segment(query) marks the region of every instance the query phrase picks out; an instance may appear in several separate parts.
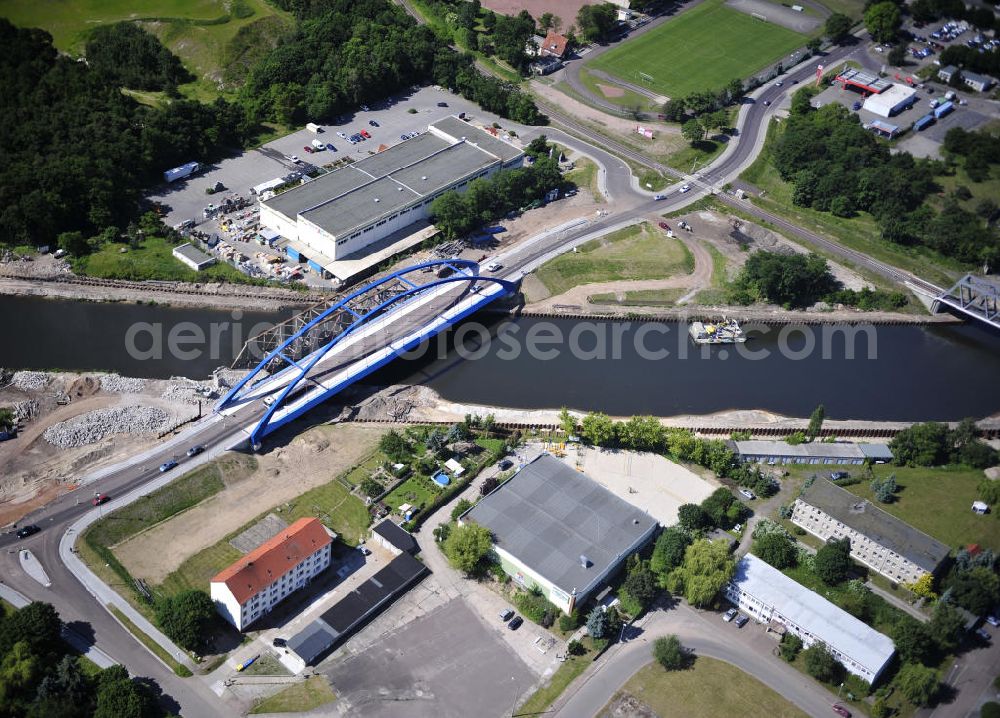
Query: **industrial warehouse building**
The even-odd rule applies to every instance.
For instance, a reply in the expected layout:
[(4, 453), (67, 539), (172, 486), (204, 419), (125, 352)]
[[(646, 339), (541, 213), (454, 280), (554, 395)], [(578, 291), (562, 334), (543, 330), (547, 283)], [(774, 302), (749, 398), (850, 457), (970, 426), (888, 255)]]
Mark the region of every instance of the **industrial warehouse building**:
[(866, 98), (863, 104), (863, 109), (885, 118), (891, 117), (913, 106), (917, 100), (917, 92), (915, 88), (899, 84), (895, 84), (876, 94), (873, 94)]
[(184, 243), (172, 249), (172, 255), (177, 259), (195, 271), (201, 271), (215, 264), (216, 258), (203, 252), (190, 243)]
[(430, 125), (427, 132), (261, 202), (260, 224), (282, 235), (286, 253), (320, 274), (338, 276), (334, 262), (359, 253), (393, 234), (427, 218), (431, 201), (449, 190), (463, 190), (472, 180), (522, 165), (524, 153), (518, 148), (453, 116)]
[(742, 461), (773, 464), (786, 464), (799, 463), (808, 464), (857, 465), (862, 464), (867, 460), (877, 463), (885, 463), (892, 460), (892, 452), (885, 443), (857, 443), (841, 442), (833, 443), (817, 442), (795, 445), (782, 441), (756, 440), (731, 441), (732, 447)]
[(304, 518), (297, 521), (216, 575), (210, 582), (210, 594), (219, 613), (240, 631), (266, 614), (291, 593), (302, 588), (330, 565), (332, 538), (320, 521), (315, 518)]
[(494, 537), (494, 549), (505, 571), (519, 584), (527, 588), (538, 587), (555, 606), (569, 614), (608, 579), (631, 554), (641, 549), (653, 536), (659, 526), (653, 517), (618, 497), (595, 481), (548, 454), (542, 454), (460, 517), (460, 524), (475, 523), (490, 529)]
[(851, 543), (851, 557), (894, 582), (914, 583), (926, 573), (934, 574), (949, 553), (949, 547), (844, 489), (824, 479), (817, 479), (807, 486), (793, 504), (792, 522), (825, 541), (849, 538)]
[(892, 640), (755, 556), (749, 553), (737, 564), (734, 576), (724, 590), (726, 598), (757, 621), (766, 624), (780, 632), (789, 631), (802, 639), (805, 648), (821, 641), (846, 670), (868, 682), (874, 684), (896, 651)]

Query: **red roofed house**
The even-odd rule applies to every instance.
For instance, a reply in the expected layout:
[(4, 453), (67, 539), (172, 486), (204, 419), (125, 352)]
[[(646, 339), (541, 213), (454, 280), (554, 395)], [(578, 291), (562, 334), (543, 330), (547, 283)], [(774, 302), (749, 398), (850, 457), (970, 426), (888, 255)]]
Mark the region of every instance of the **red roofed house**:
[(539, 56), (543, 57), (550, 56), (562, 59), (566, 52), (568, 39), (552, 30), (549, 30), (538, 52)]
[(332, 539), (321, 522), (315, 518), (304, 518), (297, 521), (219, 573), (211, 580), (210, 594), (220, 614), (240, 631), (274, 608), (277, 604), (294, 591), (303, 587), (330, 564)]

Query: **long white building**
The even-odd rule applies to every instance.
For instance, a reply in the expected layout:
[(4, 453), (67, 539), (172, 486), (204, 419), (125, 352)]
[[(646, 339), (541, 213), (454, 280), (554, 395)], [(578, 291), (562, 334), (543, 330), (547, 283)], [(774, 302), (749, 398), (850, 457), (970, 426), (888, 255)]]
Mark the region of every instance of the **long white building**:
[(725, 597), (758, 622), (779, 624), (802, 640), (805, 648), (821, 641), (846, 670), (874, 684), (893, 656), (895, 649), (892, 640), (755, 556), (748, 554), (737, 565), (735, 575), (724, 590)]
[(267, 613), (291, 593), (302, 588), (330, 565), (332, 540), (322, 523), (316, 518), (304, 518), (297, 521), (219, 573), (210, 582), (210, 594), (218, 611), (224, 618), (241, 631)]
[(428, 217), (430, 202), (449, 190), (463, 190), (472, 180), (522, 165), (524, 154), (519, 148), (452, 115), (430, 125), (427, 132), (349, 165), (344, 166), (288, 191), (261, 202), (260, 224), (277, 232), (286, 240), (285, 252), (317, 272), (334, 271), (328, 265), (360, 252), (400, 230)]

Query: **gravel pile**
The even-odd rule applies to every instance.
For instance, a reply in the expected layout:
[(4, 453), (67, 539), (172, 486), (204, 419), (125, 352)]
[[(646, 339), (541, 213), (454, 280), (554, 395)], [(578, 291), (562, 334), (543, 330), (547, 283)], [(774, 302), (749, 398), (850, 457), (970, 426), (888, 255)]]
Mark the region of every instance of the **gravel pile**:
[(100, 374), (98, 377), (102, 389), (110, 393), (125, 394), (135, 394), (140, 393), (145, 390), (147, 382), (145, 379), (128, 377), (123, 377), (116, 374)]
[(114, 434), (143, 434), (156, 432), (164, 426), (170, 417), (167, 412), (158, 408), (133, 405), (97, 410), (54, 425), (45, 430), (43, 437), (52, 444), (63, 449), (78, 447), (98, 442)]
[(24, 391), (35, 391), (43, 389), (48, 385), (52, 378), (48, 373), (33, 371), (19, 371), (14, 374), (12, 384), (17, 388)]
[[(210, 395), (214, 396), (211, 384), (191, 381), (186, 381), (182, 382), (173, 382), (161, 393), (161, 398), (169, 400), (195, 404), (200, 400), (205, 400)], [(199, 391), (206, 393), (199, 394)]]

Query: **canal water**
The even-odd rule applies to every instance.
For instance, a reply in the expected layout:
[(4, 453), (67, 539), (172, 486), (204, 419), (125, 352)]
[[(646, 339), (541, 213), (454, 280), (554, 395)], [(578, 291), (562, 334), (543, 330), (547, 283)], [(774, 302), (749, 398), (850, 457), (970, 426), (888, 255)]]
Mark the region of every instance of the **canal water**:
[[(697, 347), (687, 337), (685, 323), (576, 321), (533, 318), (512, 319), (483, 314), (367, 379), (369, 383), (422, 383), (452, 401), (531, 409), (565, 407), (624, 415), (703, 414), (726, 410), (761, 409), (794, 416), (806, 416), (822, 402), (830, 418), (882, 420), (955, 420), (966, 416), (983, 417), (1000, 412), (1000, 334), (975, 324), (956, 326), (778, 326), (752, 329), (746, 345)], [(279, 314), (0, 297), (0, 314), (6, 321), (0, 347), (0, 367), (114, 371), (126, 375), (153, 378), (176, 376), (204, 378), (216, 367), (230, 364), (248, 336), (287, 317)]]

